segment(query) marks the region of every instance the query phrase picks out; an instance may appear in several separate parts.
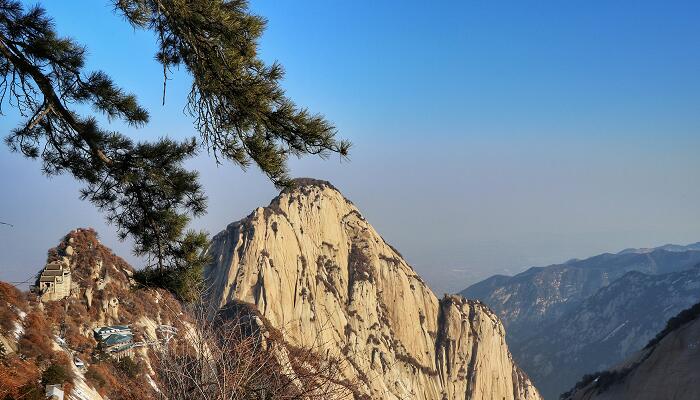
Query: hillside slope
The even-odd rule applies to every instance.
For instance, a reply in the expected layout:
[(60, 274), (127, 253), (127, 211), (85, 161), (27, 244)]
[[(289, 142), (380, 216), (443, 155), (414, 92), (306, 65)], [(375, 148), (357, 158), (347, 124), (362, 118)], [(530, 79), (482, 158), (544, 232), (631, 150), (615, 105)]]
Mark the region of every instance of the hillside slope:
[[(154, 360), (147, 344), (161, 341), (160, 325), (169, 325), (181, 330), (187, 320), (178, 301), (166, 291), (134, 288), (133, 268), (98, 241), (96, 232), (89, 229), (77, 229), (65, 236), (56, 247), (49, 250), (46, 270), (50, 272), (52, 267), (59, 267), (65, 271), (70, 271), (71, 279), (65, 289), (67, 297), (55, 300), (41, 300), (41, 293), (21, 293), (8, 284), (0, 283), (0, 315), (3, 321), (0, 331), (0, 342), (5, 350), (0, 365), (0, 398), (34, 398), (44, 391), (43, 385), (37, 386), (37, 380), (51, 368), (65, 372), (58, 381), (68, 381), (66, 398), (71, 400), (134, 399), (158, 398), (157, 377), (152, 368)], [(124, 372), (123, 365), (103, 355), (95, 338), (94, 329), (114, 325), (127, 326), (133, 335), (132, 342), (138, 345), (121, 352), (134, 361), (133, 369)]]
[(700, 310), (700, 303), (671, 319), (665, 330), (647, 347), (621, 365), (613, 369), (587, 376), (569, 393), (564, 396), (567, 400), (655, 400), (659, 399), (692, 400), (700, 398), (700, 389), (697, 384), (700, 380)]
[(437, 400), (477, 399), (520, 400), (541, 398), (524, 373), (515, 365), (505, 343), (505, 330), (498, 317), (483, 304), (457, 296), (448, 296), (439, 300), (396, 250), (386, 243), (351, 202), (326, 181), (298, 180), (296, 188), (283, 191), (268, 207), (256, 209), (248, 218), (231, 224), (214, 238), (208, 252), (213, 261), (204, 271), (210, 288), (209, 300), (220, 308), (233, 301), (252, 303), (271, 324), (281, 330), (285, 340), (292, 345), (317, 348), (346, 360), (345, 377), (360, 382), (360, 391), (373, 399), (414, 399)]

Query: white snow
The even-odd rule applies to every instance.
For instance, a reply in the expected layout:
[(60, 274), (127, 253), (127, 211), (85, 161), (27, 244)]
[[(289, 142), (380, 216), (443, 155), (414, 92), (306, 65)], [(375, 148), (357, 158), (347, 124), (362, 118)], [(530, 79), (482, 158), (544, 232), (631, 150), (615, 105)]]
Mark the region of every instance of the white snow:
[(13, 332), (14, 335), (16, 340), (19, 340), (24, 333), (24, 328), (22, 324), (18, 322), (15, 322), (15, 328)]
[(149, 383), (153, 388), (155, 391), (160, 392), (160, 391), (155, 382), (150, 375), (146, 374), (146, 377)]
[(611, 331), (602, 341), (605, 341), (612, 337), (615, 334), (630, 321), (626, 321)]

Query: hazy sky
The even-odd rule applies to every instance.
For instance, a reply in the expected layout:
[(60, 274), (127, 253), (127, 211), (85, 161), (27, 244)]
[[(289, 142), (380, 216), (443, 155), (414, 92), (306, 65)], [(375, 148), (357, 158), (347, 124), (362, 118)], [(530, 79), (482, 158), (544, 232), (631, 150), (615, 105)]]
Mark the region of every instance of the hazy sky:
[[(293, 175), (329, 179), (352, 200), (375, 227), (439, 291), (462, 289), (477, 278), (624, 248), (700, 241), (700, 1), (483, 1), (427, 2), (319, 1), (253, 1), (252, 9), (270, 20), (260, 48), (265, 60), (282, 62), (287, 71), (284, 87), (296, 102), (326, 115), (339, 129), (341, 136), (355, 142), (350, 161), (305, 159), (291, 163)], [(138, 265), (127, 243), (117, 243), (114, 231), (90, 205), (78, 200), (78, 186), (68, 177), (44, 178), (39, 164), (10, 153), (4, 145), (0, 149), (0, 220), (14, 224), (13, 228), (0, 225), (0, 280), (25, 281), (44, 265), (46, 250), (70, 229), (87, 225), (98, 229), (105, 244)], [(152, 113), (151, 124), (129, 134), (146, 140), (165, 135), (181, 139), (195, 134), (191, 120), (181, 112), (190, 81), (185, 73), (175, 71), (169, 84), (166, 105), (161, 105), (162, 69), (153, 59), (155, 43), (151, 33), (134, 30), (112, 13), (109, 0), (41, 0), (54, 18), (59, 32), (76, 38), (89, 47), (89, 66), (108, 72), (123, 88), (135, 92)], [(209, 196), (209, 214), (194, 223), (214, 234), (275, 196), (275, 188), (254, 168), (245, 173), (230, 164), (218, 168), (203, 156), (191, 164), (200, 171)], [(18, 120), (5, 104), (0, 130), (6, 134)]]

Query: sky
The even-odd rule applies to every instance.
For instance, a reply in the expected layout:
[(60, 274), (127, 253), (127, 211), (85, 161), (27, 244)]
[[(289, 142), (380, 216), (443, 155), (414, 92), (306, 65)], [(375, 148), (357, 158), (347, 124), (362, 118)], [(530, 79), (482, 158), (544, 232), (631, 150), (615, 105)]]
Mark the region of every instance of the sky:
[[(260, 44), (260, 54), (267, 62), (278, 61), (287, 69), (283, 85), (294, 102), (324, 115), (336, 125), (340, 136), (354, 142), (350, 160), (305, 158), (290, 162), (292, 175), (328, 179), (352, 200), (387, 241), (396, 247), (438, 293), (457, 291), (494, 273), (514, 274), (524, 269), (628, 248), (700, 241), (700, 27), (700, 1), (445, 1), (436, 3), (412, 1), (255, 1), (250, 8), (269, 22)], [(167, 85), (166, 105), (162, 105), (162, 69), (153, 59), (156, 44), (152, 33), (132, 29), (112, 8), (108, 0), (39, 1), (55, 19), (57, 31), (88, 46), (88, 67), (106, 71), (120, 86), (136, 94), (152, 115), (150, 124), (140, 129), (124, 128), (123, 132), (142, 140), (160, 137), (187, 138), (196, 134), (190, 118), (182, 112), (190, 81), (185, 71), (173, 71)], [(12, 153), (0, 146), (0, 220), (15, 226), (0, 226), (0, 281), (27, 282), (44, 264), (47, 249), (72, 228), (89, 226), (99, 230), (103, 242), (138, 267), (140, 262), (91, 204), (78, 200), (79, 185), (67, 176), (45, 178), (38, 163)], [(245, 172), (230, 163), (218, 167), (205, 154), (188, 164), (199, 171), (209, 198), (209, 213), (192, 224), (213, 234), (268, 202), (277, 194), (272, 184), (254, 167)], [(19, 122), (15, 113), (4, 104), (0, 130), (4, 136)]]

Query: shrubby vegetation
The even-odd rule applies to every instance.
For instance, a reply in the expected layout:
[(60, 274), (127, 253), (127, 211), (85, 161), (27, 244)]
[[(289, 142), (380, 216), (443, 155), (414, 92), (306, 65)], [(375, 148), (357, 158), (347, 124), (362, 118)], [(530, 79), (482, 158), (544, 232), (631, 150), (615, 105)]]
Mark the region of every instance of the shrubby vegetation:
[(44, 384), (60, 384), (72, 381), (72, 375), (70, 371), (70, 361), (64, 353), (54, 351), (51, 342), (51, 325), (40, 310), (32, 310), (25, 317), (23, 323), (24, 332), (18, 342), (18, 352), (5, 355), (0, 361), (0, 399), (44, 399)]
[[(8, 355), (0, 361), (0, 399), (39, 398), (43, 399), (43, 390), (38, 384), (40, 372), (36, 365), (30, 360), (23, 360), (16, 355)], [(31, 397), (33, 392), (37, 392), (42, 397)]]
[(332, 357), (321, 357), (312, 349), (301, 349), (286, 345), (281, 341), (282, 335), (268, 324), (254, 306), (243, 303), (233, 303), (212, 318), (210, 310), (201, 305), (193, 309), (195, 319), (183, 342), (157, 349), (154, 353), (156, 360), (154, 367), (165, 396), (173, 400), (221, 400), (230, 399), (253, 400), (274, 399), (335, 400), (352, 399), (356, 392), (354, 384), (342, 378), (340, 361)]
[(56, 363), (52, 363), (47, 369), (43, 371), (41, 379), (42, 384), (46, 385), (62, 384), (73, 378), (70, 372), (70, 367), (62, 364)]
[(131, 379), (137, 378), (142, 371), (141, 366), (137, 363), (130, 357), (124, 357), (114, 363), (117, 369), (127, 377)]
[(668, 320), (664, 329), (655, 336), (645, 347), (645, 349), (649, 349), (658, 343), (667, 335), (681, 326), (699, 317), (700, 317), (700, 303), (698, 303), (682, 311), (677, 315)]
[(101, 372), (97, 364), (91, 364), (88, 368), (85, 374), (84, 374), (89, 383), (93, 385), (98, 390), (104, 389), (107, 384), (107, 381)]
[(15, 324), (18, 320), (17, 310), (23, 308), (26, 303), (21, 292), (17, 288), (10, 284), (4, 282), (0, 282), (0, 334), (7, 334), (13, 332), (15, 328)]

